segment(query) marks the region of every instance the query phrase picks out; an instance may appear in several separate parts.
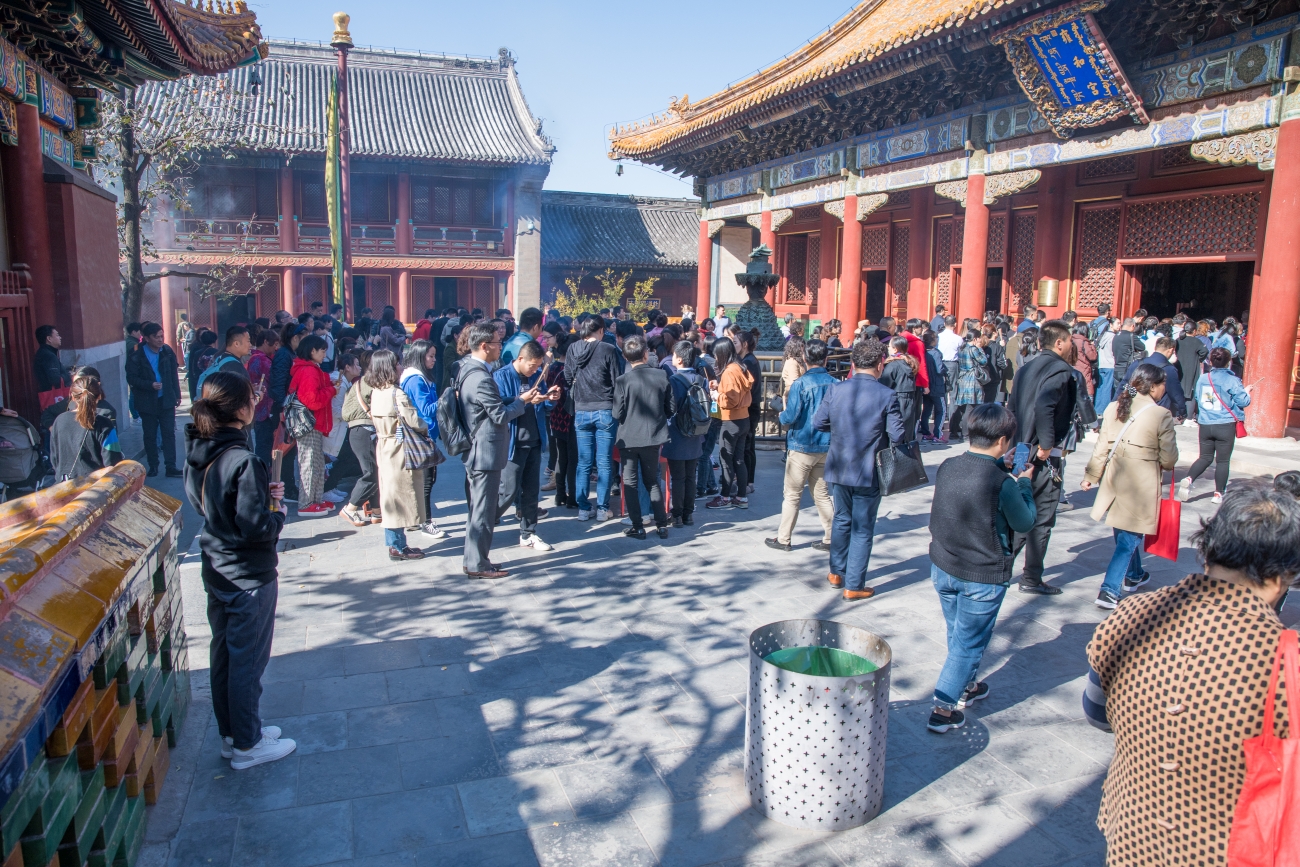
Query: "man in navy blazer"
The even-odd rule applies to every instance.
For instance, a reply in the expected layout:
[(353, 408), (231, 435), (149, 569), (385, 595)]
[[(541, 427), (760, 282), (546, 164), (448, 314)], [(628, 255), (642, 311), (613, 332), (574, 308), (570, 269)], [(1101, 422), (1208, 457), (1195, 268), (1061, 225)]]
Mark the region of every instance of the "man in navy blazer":
[(813, 418), (814, 429), (832, 433), (823, 476), (831, 486), (834, 507), (828, 580), (833, 588), (842, 588), (845, 600), (868, 599), (875, 593), (866, 586), (866, 577), (873, 541), (874, 527), (881, 497), (875, 474), (875, 456), (879, 449), (904, 438), (905, 429), (895, 392), (878, 381), (887, 352), (881, 341), (870, 338), (852, 347), (853, 377), (830, 388)]

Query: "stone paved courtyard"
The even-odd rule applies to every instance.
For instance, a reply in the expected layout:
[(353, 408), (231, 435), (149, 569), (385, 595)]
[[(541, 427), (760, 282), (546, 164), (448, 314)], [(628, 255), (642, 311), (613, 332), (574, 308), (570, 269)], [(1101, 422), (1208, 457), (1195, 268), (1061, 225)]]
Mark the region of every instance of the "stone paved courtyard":
[[(357, 530), (338, 519), (292, 521), (286, 529), (274, 655), (264, 680), (263, 717), (300, 743), (290, 759), (238, 773), (220, 759), (205, 670), (208, 634), (196, 556), (185, 567), (186, 616), (196, 696), (159, 803), (151, 810), (144, 864), (246, 867), (496, 865), (992, 865), (1093, 867), (1104, 863), (1104, 842), (1094, 823), (1112, 740), (1083, 721), (1084, 647), (1104, 614), (1092, 604), (1114, 543), (1086, 514), (1093, 495), (1076, 491), (1085, 459), (1073, 458), (1066, 476), (1078, 507), (1059, 516), (1046, 578), (1066, 590), (1054, 600), (1009, 593), (981, 674), (993, 689), (962, 730), (939, 737), (924, 730), (929, 698), (946, 649), (942, 616), (927, 573), (929, 488), (883, 502), (869, 580), (879, 593), (871, 601), (847, 604), (825, 584), (826, 558), (808, 547), (821, 534), (808, 498), (790, 555), (770, 550), (761, 541), (775, 533), (781, 492), (781, 455), (760, 451), (757, 491), (749, 511), (697, 512), (697, 524), (663, 542), (626, 540), (617, 521), (595, 526), (554, 510), (538, 531), (558, 549), (547, 556), (519, 548), (513, 522), (497, 532), (497, 552), (514, 574), (503, 582), (470, 582), (461, 575), (460, 462), (445, 463), (436, 488), (439, 521), (453, 533), (418, 564), (389, 564), (378, 527)], [(800, 617), (827, 618), (861, 626), (886, 637), (894, 652), (884, 812), (863, 828), (836, 834), (789, 829), (750, 810), (742, 772), (748, 633), (760, 624)], [(1171, 583), (1196, 567), (1187, 547), (1179, 563), (1148, 559), (1154, 587)], [(1197, 516), (1210, 513), (1205, 483), (1184, 511), (1184, 544)], [(1283, 620), (1300, 620), (1300, 605), (1291, 602)], [(937, 449), (927, 461), (934, 466), (953, 449)]]

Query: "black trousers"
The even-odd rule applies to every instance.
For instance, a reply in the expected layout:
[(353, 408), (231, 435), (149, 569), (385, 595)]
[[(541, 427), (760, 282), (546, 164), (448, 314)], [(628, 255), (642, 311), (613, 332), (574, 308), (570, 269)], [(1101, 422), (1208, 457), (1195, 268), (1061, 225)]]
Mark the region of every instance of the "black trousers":
[(1220, 493), (1225, 492), (1229, 476), (1231, 455), (1235, 445), (1236, 433), (1236, 422), (1199, 425), (1199, 456), (1190, 469), (1188, 478), (1195, 479), (1208, 469), (1211, 462), (1215, 462), (1215, 490)]
[(547, 468), (554, 473), (557, 464), (558, 456), (558, 447), (555, 434), (550, 427), (549, 416), (547, 422), (547, 432), (548, 442), (547, 449), (548, 453), (547, 462)]
[(156, 470), (159, 464), (159, 455), (158, 440), (161, 433), (162, 455), (166, 469), (176, 469), (175, 407), (159, 407), (148, 412), (140, 412), (147, 460), (150, 468)]
[[(747, 473), (748, 483), (752, 483), (756, 477), (756, 460), (755, 439), (760, 426), (761, 407), (757, 405), (750, 405), (749, 410), (749, 435), (745, 445), (744, 454), (744, 462)], [(736, 496), (747, 496), (748, 489), (746, 485)]]
[(276, 413), (264, 420), (255, 422), (253, 427), (254, 439), (254, 453), (266, 463), (269, 468), (272, 458), (275, 431), (279, 423), (279, 417)]
[(538, 502), (540, 494), (540, 471), (542, 456), (540, 445), (522, 446), (516, 444), (514, 457), (510, 460), (502, 472), (498, 504), (497, 521), (518, 501), (521, 536), (534, 534), (537, 524)]
[(362, 475), (355, 484), (350, 495), (349, 502), (354, 508), (360, 508), (369, 501), (373, 509), (379, 509), (379, 490), (375, 449), (375, 443), (372, 437), (372, 429), (367, 425), (348, 428), (348, 441), (362, 471)]
[[(1062, 476), (1062, 464), (1059, 458), (1052, 457), (1045, 461), (1034, 460), (1035, 470), (1032, 482), (1032, 487), (1036, 510), (1035, 524), (1027, 534), (1013, 533), (1013, 556), (1024, 550), (1025, 558), (1020, 583), (1028, 585), (1041, 584), (1045, 557), (1055, 520), (1062, 489), (1062, 482), (1056, 480)], [(1057, 478), (1053, 478), (1053, 469)]]
[(261, 740), (259, 704), (262, 691), (261, 677), (270, 658), (278, 594), (278, 582), (274, 579), (254, 590), (226, 592), (205, 584), (207, 595), (207, 614), (212, 634), (210, 645), (210, 678), (213, 707), (221, 736), (233, 738), (235, 748), (250, 749)]
[(551, 441), (554, 446), (556, 455), (555, 476), (555, 501), (557, 505), (576, 504), (576, 476), (578, 459), (576, 433), (571, 430), (564, 433), (558, 433), (553, 436)]
[(681, 519), (692, 515), (694, 510), (698, 461), (706, 458), (686, 460), (668, 460), (671, 497), (671, 516), (675, 519)]
[(664, 527), (668, 524), (663, 495), (658, 479), (659, 445), (636, 448), (622, 447), (620, 453), (625, 503), (633, 528), (644, 529), (639, 495), (640, 485), (643, 480), (649, 492), (656, 527)]
[(748, 418), (733, 420), (723, 420), (721, 436), (721, 496), (726, 497), (746, 497), (750, 475), (744, 458), (751, 431), (750, 422)]

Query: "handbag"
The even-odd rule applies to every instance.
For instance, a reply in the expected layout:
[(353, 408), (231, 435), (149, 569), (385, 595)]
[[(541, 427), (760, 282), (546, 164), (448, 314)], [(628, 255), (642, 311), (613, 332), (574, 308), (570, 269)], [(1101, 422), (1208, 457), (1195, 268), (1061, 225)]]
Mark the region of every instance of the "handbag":
[(40, 409), (42, 412), (57, 403), (68, 399), (70, 395), (70, 387), (52, 388), (37, 394)]
[(1207, 374), (1207, 377), (1216, 398), (1219, 402), (1229, 414), (1236, 421), (1235, 434), (1236, 438), (1242, 438), (1247, 437), (1248, 433), (1243, 419), (1237, 419), (1236, 415), (1229, 407), (1229, 406), (1219, 395), (1213, 381), (1212, 375)]
[(1180, 541), (1181, 504), (1175, 495), (1172, 477), (1168, 497), (1160, 500), (1156, 533), (1145, 535), (1144, 552), (1173, 561), (1177, 561)]
[[(1295, 630), (1283, 630), (1281, 635), (1266, 695), (1262, 734), (1244, 741), (1243, 746), (1246, 762), (1246, 777), (1235, 809), (1227, 851), (1228, 867), (1300, 867), (1300, 735), (1297, 731), (1300, 715), (1300, 648)], [(1283, 739), (1274, 735), (1275, 699), (1280, 674), (1284, 670), (1290, 737)]]
[[(403, 421), (399, 410), (397, 414), (397, 425), (396, 438), (403, 446), (403, 468), (412, 471), (430, 469), (439, 465), (446, 460), (434, 441), (427, 433), (416, 430)], [(398, 389), (394, 388), (394, 403), (396, 408), (397, 402), (396, 393)]]
[(914, 440), (892, 444), (887, 448), (878, 450), (875, 457), (876, 479), (877, 486), (885, 496), (910, 490), (928, 484), (929, 480), (922, 459), (919, 442)]
[(297, 396), (295, 392), (287, 396), (283, 412), (285, 435), (294, 440), (298, 440), (316, 429), (315, 415)]

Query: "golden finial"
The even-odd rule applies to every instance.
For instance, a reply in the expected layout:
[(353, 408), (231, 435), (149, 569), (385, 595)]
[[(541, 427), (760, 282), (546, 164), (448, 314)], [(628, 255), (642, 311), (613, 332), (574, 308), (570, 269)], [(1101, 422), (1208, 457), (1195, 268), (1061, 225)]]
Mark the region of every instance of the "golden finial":
[(335, 28), (331, 44), (334, 45), (344, 45), (349, 46), (353, 45), (353, 41), (348, 29), (350, 17), (346, 12), (335, 12), (333, 18)]

